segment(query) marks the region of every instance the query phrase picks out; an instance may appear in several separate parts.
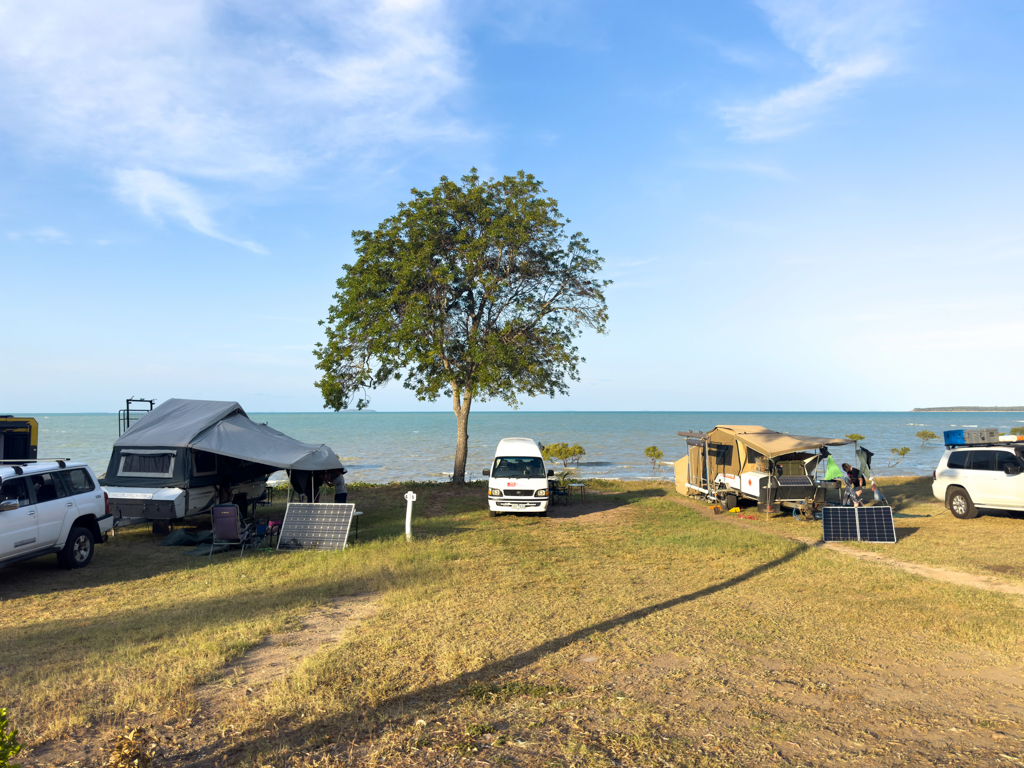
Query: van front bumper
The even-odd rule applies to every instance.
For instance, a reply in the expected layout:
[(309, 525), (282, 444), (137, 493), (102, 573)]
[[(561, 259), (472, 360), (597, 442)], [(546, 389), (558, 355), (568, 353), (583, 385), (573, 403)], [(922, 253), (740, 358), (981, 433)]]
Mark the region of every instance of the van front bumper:
[(539, 512), (546, 511), (548, 507), (548, 499), (544, 498), (540, 499), (528, 497), (519, 498), (500, 497), (489, 499), (489, 503), (490, 509), (497, 512), (514, 511), (526, 511)]

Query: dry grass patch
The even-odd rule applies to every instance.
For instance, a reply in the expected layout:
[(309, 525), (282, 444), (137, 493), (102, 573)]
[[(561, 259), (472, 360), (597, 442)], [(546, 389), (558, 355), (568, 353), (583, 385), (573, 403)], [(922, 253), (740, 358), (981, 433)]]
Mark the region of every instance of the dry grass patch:
[[(33, 742), (150, 721), (170, 727), (160, 765), (454, 765), (474, 762), (523, 766), (702, 765), (813, 764), (853, 759), (876, 764), (994, 764), (1000, 754), (1021, 755), (1024, 636), (1018, 599), (939, 584), (796, 542), (714, 522), (676, 502), (667, 484), (594, 483), (592, 501), (578, 507), (578, 518), (488, 517), (482, 487), (414, 486), (430, 516), (418, 518), (414, 544), (403, 542), (404, 486), (352, 489), (353, 500), (369, 513), (361, 523), (360, 544), (344, 552), (221, 557), (213, 566), (168, 560), (140, 535), (98, 553), (94, 565), (131, 560), (136, 578), (48, 591), (41, 571), (21, 571), (22, 595), (4, 603), (3, 632), (27, 650), (3, 671), (0, 700), (10, 702), (13, 720)], [(286, 675), (269, 678), (257, 696), (232, 696), (211, 723), (196, 692), (268, 636), (300, 624), (308, 613), (341, 595), (372, 591), (380, 594), (380, 612), (304, 658)], [(80, 626), (63, 659), (39, 653), (67, 620)], [(587, 523), (588, 504), (617, 513)], [(146, 649), (124, 657), (115, 650), (135, 645)]]

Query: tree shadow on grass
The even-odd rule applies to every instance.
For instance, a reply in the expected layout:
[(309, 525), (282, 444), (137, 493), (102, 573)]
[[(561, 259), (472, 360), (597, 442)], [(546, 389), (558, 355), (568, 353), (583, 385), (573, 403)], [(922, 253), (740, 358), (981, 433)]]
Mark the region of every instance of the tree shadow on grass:
[[(403, 727), (424, 716), (426, 711), (465, 695), (474, 684), (488, 683), (505, 675), (518, 672), (569, 646), (589, 638), (644, 619), (660, 612), (722, 592), (779, 567), (808, 551), (808, 546), (799, 545), (788, 553), (720, 583), (623, 614), (544, 642), (532, 648), (486, 665), (478, 669), (465, 672), (451, 680), (395, 695), (371, 707), (358, 710), (358, 715), (346, 721), (322, 722), (285, 730), (275, 735), (273, 743), (290, 742), (296, 746), (314, 735), (321, 738), (326, 730), (336, 728), (344, 730), (335, 737), (336, 744), (353, 744), (363, 726), (373, 728), (375, 723), (387, 722), (394, 726)], [(228, 747), (231, 755), (272, 746), (266, 739), (257, 737), (244, 744), (236, 743)]]

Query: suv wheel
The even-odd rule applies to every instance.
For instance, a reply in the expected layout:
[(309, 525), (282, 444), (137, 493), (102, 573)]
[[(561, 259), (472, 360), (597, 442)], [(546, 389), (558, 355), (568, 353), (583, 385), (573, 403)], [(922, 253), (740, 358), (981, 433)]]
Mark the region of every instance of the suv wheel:
[(963, 488), (954, 488), (949, 493), (947, 505), (953, 516), (959, 519), (973, 519), (977, 517), (978, 512), (969, 495)]
[(58, 562), (63, 568), (70, 569), (84, 568), (91, 560), (94, 549), (94, 538), (92, 533), (88, 528), (72, 527), (64, 547), (58, 554)]

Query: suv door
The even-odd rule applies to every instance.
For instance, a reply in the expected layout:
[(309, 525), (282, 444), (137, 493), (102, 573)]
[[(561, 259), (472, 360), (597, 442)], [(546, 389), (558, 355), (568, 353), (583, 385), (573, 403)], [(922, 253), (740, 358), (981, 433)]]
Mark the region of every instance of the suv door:
[(5, 480), (0, 488), (0, 500), (19, 500), (19, 509), (0, 512), (0, 560), (39, 548), (37, 511), (30, 499), (28, 485), (23, 477), (16, 477)]
[(1024, 510), (1024, 465), (1014, 452), (1003, 450), (996, 452), (996, 470), (993, 485), (998, 487), (997, 506), (1004, 509), (1013, 510)]
[(69, 496), (57, 472), (44, 472), (26, 476), (33, 492), (38, 516), (38, 529), (39, 541), (42, 546), (51, 546), (56, 544), (61, 535), (65, 521), (69, 514), (75, 515), (75, 503)]
[(98, 491), (90, 473), (85, 468), (70, 468), (58, 473), (77, 508), (77, 515), (92, 514), (99, 520), (105, 513), (105, 507), (102, 491)]
[(985, 507), (1001, 507), (1000, 499), (1002, 492), (1000, 477), (1006, 476), (996, 472), (996, 463), (999, 452), (994, 450), (972, 450), (964, 473), (965, 479), (964, 485), (976, 506)]

